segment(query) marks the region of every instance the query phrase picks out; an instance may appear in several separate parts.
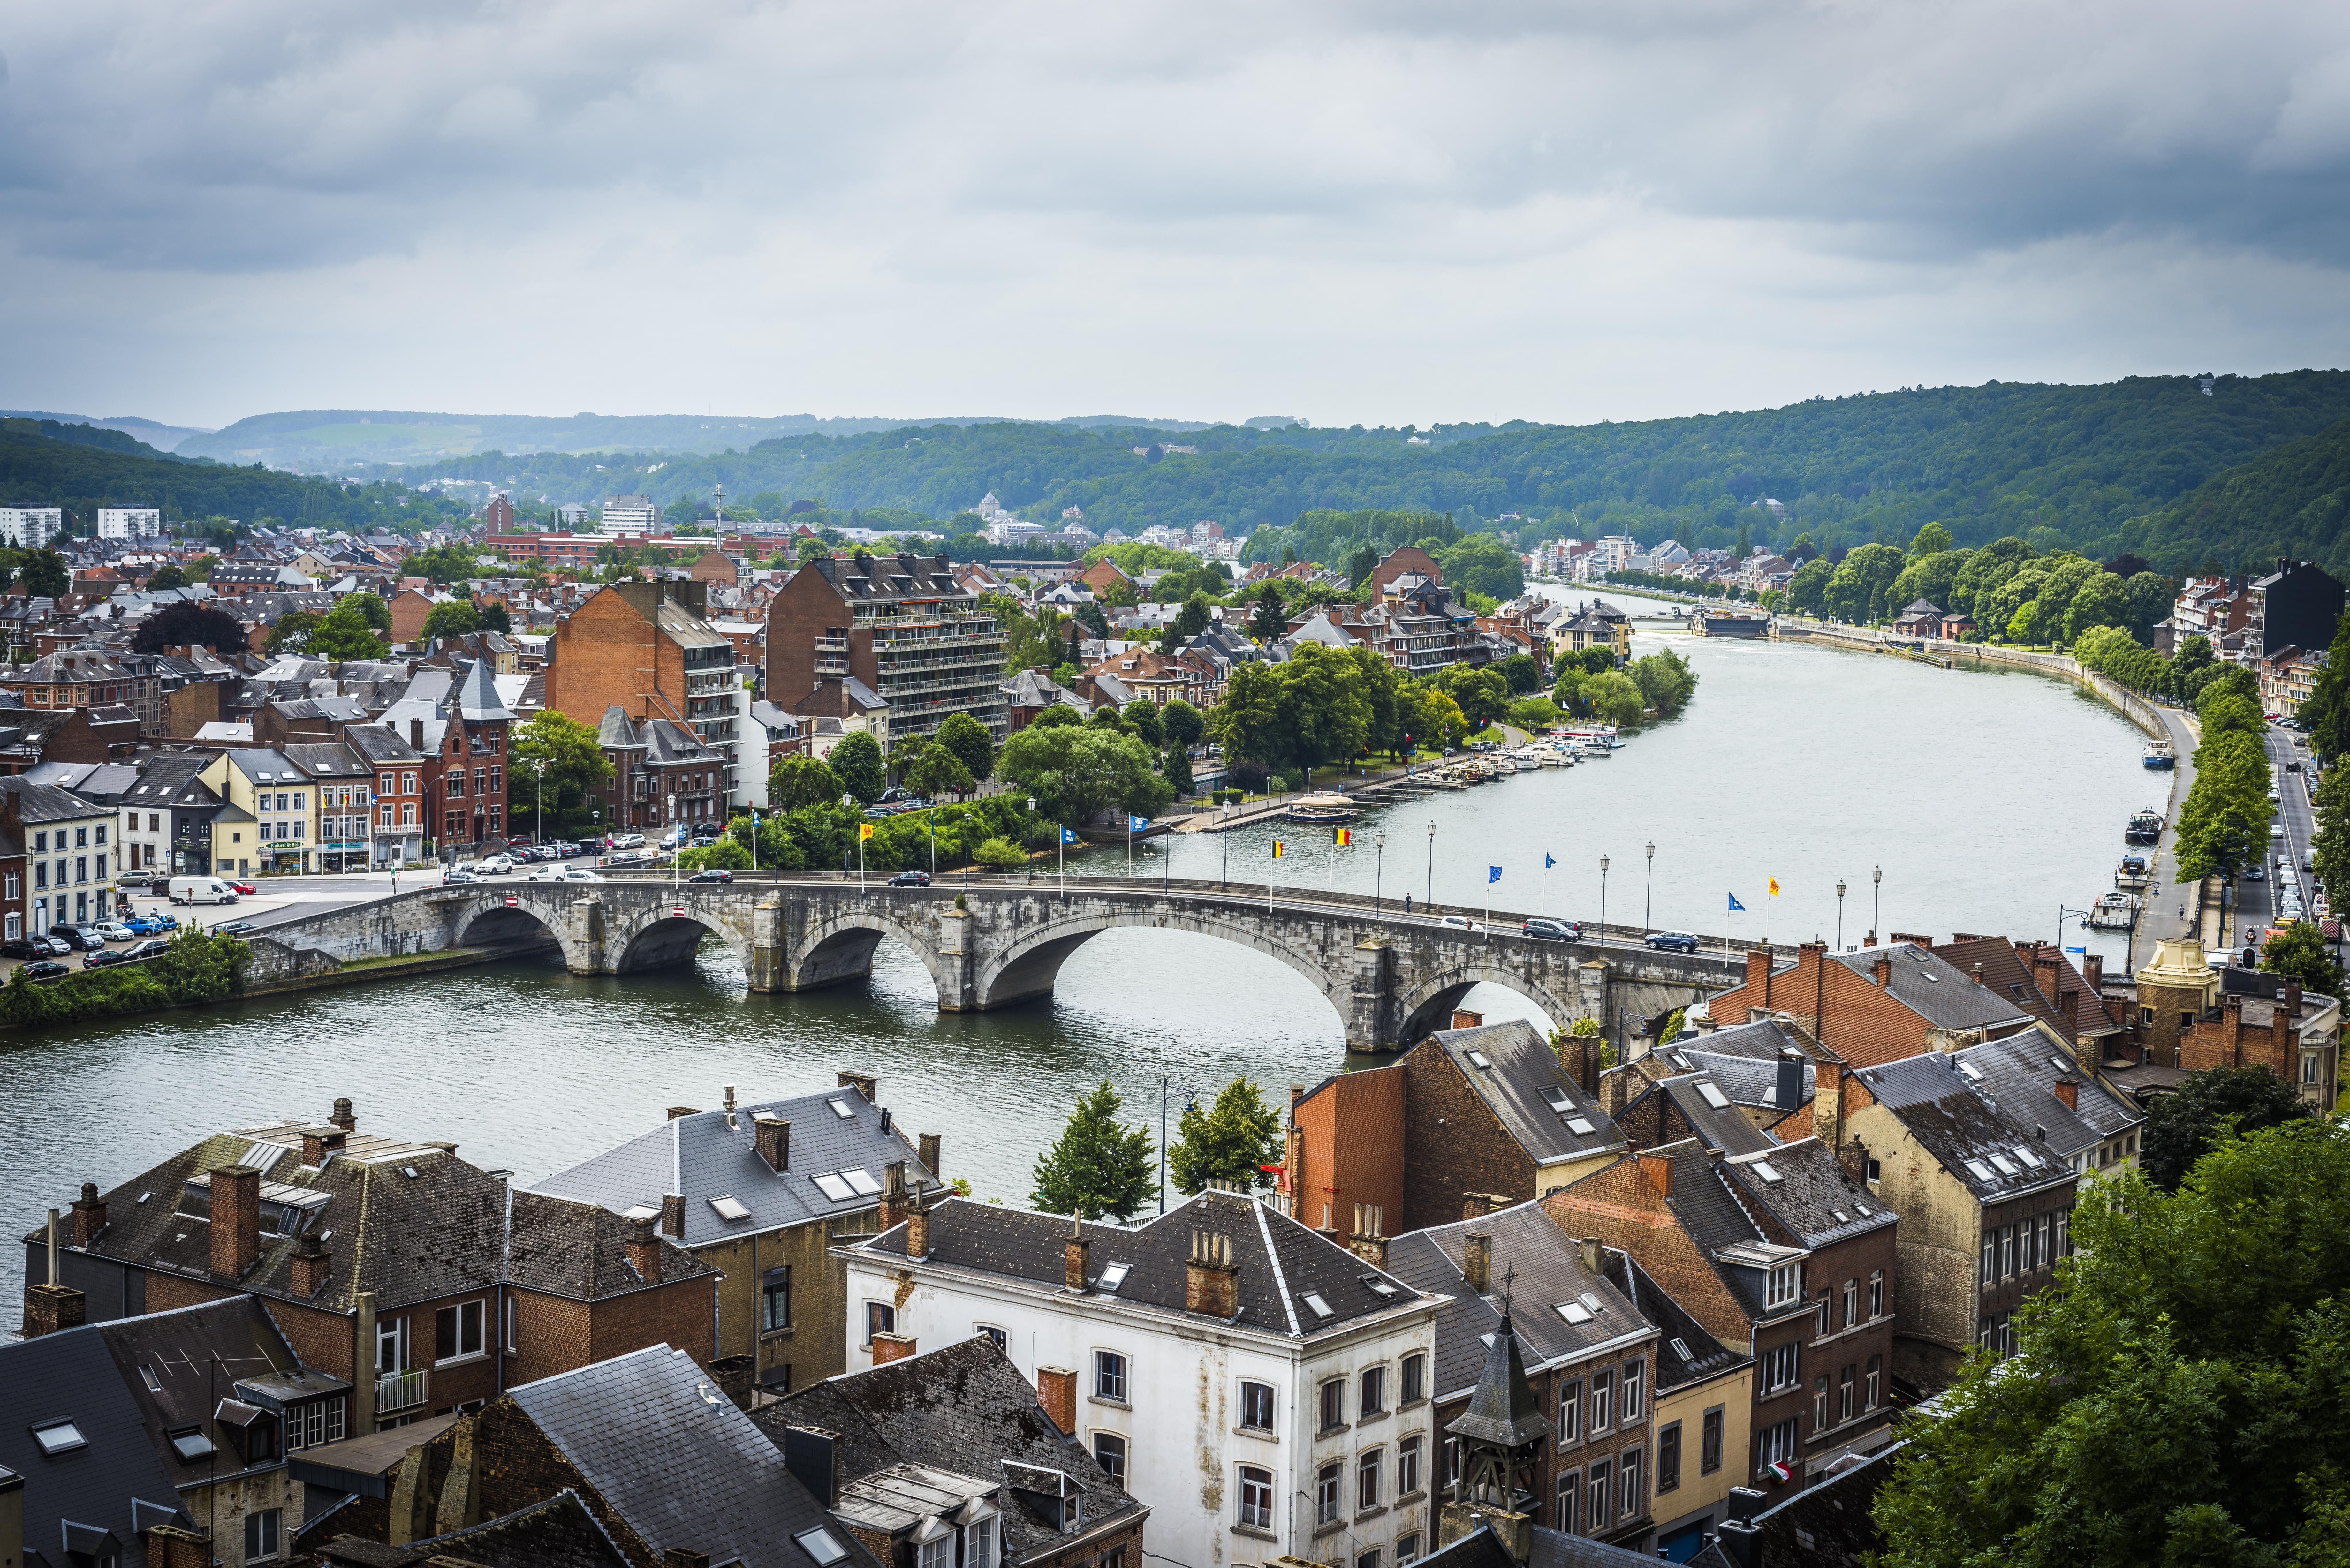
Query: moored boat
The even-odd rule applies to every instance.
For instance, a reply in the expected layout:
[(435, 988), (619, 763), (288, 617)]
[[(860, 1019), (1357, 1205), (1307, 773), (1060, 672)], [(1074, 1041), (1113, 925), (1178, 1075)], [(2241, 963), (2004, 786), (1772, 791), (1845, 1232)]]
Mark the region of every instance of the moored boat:
[(2152, 845), (2158, 842), (2163, 825), (2161, 815), (2153, 808), (2145, 808), (2132, 815), (2125, 834), (2126, 842), (2134, 845)]
[(2175, 750), (2168, 742), (2155, 741), (2148, 743), (2144, 749), (2142, 755), (2144, 768), (2151, 770), (2170, 770), (2176, 768), (2177, 761)]
[(1315, 794), (1299, 797), (1284, 814), (1287, 820), (1306, 825), (1340, 826), (1355, 821), (1359, 815), (1355, 801), (1343, 794)]
[(2129, 855), (2121, 857), (2115, 875), (2116, 888), (2130, 891), (2141, 891), (2150, 884), (2151, 877), (2147, 857), (2142, 856)]
[(2102, 895), (2095, 901), (2087, 920), (2089, 927), (2099, 929), (2128, 929), (2134, 927), (2137, 913), (2137, 901), (2126, 894), (2116, 891)]

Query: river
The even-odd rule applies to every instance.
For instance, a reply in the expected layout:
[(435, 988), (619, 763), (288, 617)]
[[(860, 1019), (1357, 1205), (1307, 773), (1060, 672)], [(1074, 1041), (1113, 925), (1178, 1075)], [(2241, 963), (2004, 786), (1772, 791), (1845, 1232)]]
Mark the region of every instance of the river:
[[(992, 1015), (941, 1015), (920, 961), (885, 941), (869, 982), (798, 997), (751, 997), (738, 964), (712, 946), (693, 969), (625, 978), (573, 978), (553, 963), (515, 962), (420, 980), (72, 1029), (0, 1043), (0, 1195), (18, 1235), (90, 1179), (108, 1189), (211, 1132), (279, 1118), (321, 1119), (337, 1096), (351, 1096), (361, 1122), (416, 1139), (455, 1140), (466, 1158), (528, 1180), (562, 1168), (660, 1121), (668, 1105), (716, 1106), (725, 1083), (755, 1099), (832, 1087), (836, 1068), (868, 1070), (908, 1130), (943, 1133), (945, 1174), (970, 1178), (978, 1195), (1024, 1203), (1030, 1168), (1085, 1086), (1112, 1080), (1135, 1120), (1157, 1121), (1161, 1076), (1204, 1097), (1242, 1074), (1275, 1096), (1346, 1066), (1340, 1021), (1321, 996), (1279, 962), (1212, 938), (1125, 930), (1099, 937), (1067, 961), (1053, 1001)], [(2162, 798), (2127, 722), (2063, 682), (2023, 673), (1939, 670), (1919, 663), (1794, 644), (1711, 640), (1641, 632), (1634, 652), (1671, 645), (1692, 660), (1701, 683), (1683, 717), (1635, 736), (1614, 757), (1367, 813), (1348, 848), (1333, 852), (1327, 829), (1260, 827), (1172, 840), (1173, 873), (1252, 885), (1320, 886), (1482, 905), (1490, 887), (1496, 908), (1596, 918), (1606, 855), (1607, 919), (1658, 926), (1790, 941), (1836, 937), (1838, 877), (1848, 945), (1870, 929), (1873, 867), (1884, 867), (1882, 925), (1888, 930), (2053, 937), (2060, 905), (2082, 906), (2108, 887), (2127, 812)], [(1514, 994), (1483, 986), (1467, 1002), (1493, 1017), (1538, 1016)], [(22, 1255), (0, 1248), (0, 1302), (20, 1299)], [(1122, 849), (1082, 856), (1088, 872), (1123, 869)], [(1153, 845), (1137, 853), (1137, 875), (1159, 874)], [(2119, 935), (2095, 945), (2119, 962)]]

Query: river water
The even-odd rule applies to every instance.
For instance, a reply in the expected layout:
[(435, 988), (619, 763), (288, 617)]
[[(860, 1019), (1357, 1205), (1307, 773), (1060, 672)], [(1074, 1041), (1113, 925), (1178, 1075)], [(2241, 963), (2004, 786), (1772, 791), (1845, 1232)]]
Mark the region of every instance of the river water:
[[(990, 1015), (941, 1015), (920, 961), (885, 941), (869, 982), (797, 997), (751, 997), (736, 961), (711, 946), (693, 968), (638, 977), (573, 978), (553, 963), (515, 962), (432, 978), (0, 1040), (0, 1218), (22, 1235), (89, 1179), (107, 1189), (211, 1132), (283, 1117), (322, 1118), (337, 1096), (351, 1096), (362, 1122), (415, 1139), (455, 1140), (467, 1158), (529, 1179), (566, 1167), (660, 1121), (668, 1105), (715, 1106), (727, 1082), (753, 1099), (831, 1088), (837, 1068), (868, 1071), (908, 1130), (942, 1132), (946, 1174), (970, 1178), (979, 1196), (1025, 1202), (1029, 1170), (1083, 1088), (1108, 1078), (1155, 1135), (1162, 1078), (1206, 1096), (1240, 1074), (1274, 1096), (1346, 1065), (1340, 1021), (1322, 997), (1280, 962), (1208, 937), (1124, 930), (1097, 938), (1067, 961), (1052, 1001)], [(1635, 736), (1611, 758), (1367, 813), (1349, 848), (1333, 852), (1326, 829), (1259, 827), (1172, 840), (1174, 875), (1316, 886), (1464, 903), (1596, 919), (1606, 856), (1607, 919), (1667, 928), (1792, 940), (1836, 938), (1838, 877), (1846, 881), (1843, 939), (1857, 943), (1871, 925), (1871, 868), (1881, 865), (1884, 929), (2053, 937), (2060, 905), (2082, 906), (2108, 887), (2127, 813), (2162, 798), (2126, 722), (2063, 682), (2022, 673), (1960, 671), (1826, 649), (1639, 633), (1635, 653), (1670, 645), (1692, 659), (1701, 684), (1683, 717)], [(1468, 1002), (1493, 1017), (1540, 1016), (1514, 994), (1483, 986)], [(20, 1299), (22, 1254), (0, 1248), (0, 1303)], [(1071, 861), (1096, 874), (1124, 868), (1123, 850), (1096, 850)], [(1137, 853), (1137, 875), (1160, 874), (1156, 845)], [(2120, 961), (2118, 936), (2095, 945)]]

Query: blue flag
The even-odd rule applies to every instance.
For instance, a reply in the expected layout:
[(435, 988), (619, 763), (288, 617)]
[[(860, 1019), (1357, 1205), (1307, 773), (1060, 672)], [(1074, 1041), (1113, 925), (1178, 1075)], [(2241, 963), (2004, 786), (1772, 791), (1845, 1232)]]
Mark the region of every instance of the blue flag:
[(1497, 866), (1489, 866), (1489, 885), (1499, 881), (1502, 877), (1502, 868)]
[(1546, 870), (1555, 867), (1556, 863), (1554, 857), (1546, 850), (1544, 860), (1544, 869)]
[(1737, 898), (1734, 892), (1728, 896), (1728, 910), (1733, 912), (1744, 912), (1744, 907)]
[(1129, 815), (1128, 826), (1130, 832), (1143, 832), (1149, 827), (1150, 819), (1138, 815)]
[(1072, 830), (1063, 827), (1060, 831), (1060, 843), (1064, 845), (1078, 843), (1078, 836)]

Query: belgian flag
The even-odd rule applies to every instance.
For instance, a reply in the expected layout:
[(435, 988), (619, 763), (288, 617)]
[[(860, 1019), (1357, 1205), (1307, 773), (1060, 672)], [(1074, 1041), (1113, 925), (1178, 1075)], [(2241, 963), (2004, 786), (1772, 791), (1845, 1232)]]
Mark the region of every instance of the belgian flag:
[(1348, 828), (1341, 826), (1335, 829), (1335, 844), (1338, 846), (1346, 846), (1351, 845), (1351, 833)]
[(1277, 859), (1283, 857), (1284, 850), (1284, 844), (1279, 840), (1274, 840), (1273, 844), (1273, 858)]

